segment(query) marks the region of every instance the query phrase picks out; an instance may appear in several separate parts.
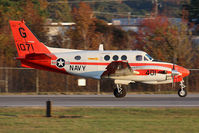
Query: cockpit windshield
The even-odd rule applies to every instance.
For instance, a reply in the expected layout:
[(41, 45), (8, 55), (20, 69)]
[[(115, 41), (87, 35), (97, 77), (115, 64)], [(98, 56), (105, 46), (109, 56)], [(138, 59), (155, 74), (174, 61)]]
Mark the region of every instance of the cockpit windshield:
[(149, 60), (153, 60), (153, 58), (147, 54), (144, 56), (148, 57)]

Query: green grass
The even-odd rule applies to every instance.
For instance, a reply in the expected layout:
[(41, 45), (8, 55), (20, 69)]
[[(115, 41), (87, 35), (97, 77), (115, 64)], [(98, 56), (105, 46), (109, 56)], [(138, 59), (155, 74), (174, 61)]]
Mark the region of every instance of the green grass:
[(119, 133), (117, 132), (125, 133), (156, 133), (154, 132), (161, 133), (199, 133), (199, 108), (98, 108), (76, 107), (53, 107), (52, 116), (51, 118), (45, 118), (45, 108), (37, 107), (28, 108), (26, 107), (14, 108), (16, 107), (5, 107), (0, 109), (0, 133), (63, 133), (61, 132), (68, 133)]

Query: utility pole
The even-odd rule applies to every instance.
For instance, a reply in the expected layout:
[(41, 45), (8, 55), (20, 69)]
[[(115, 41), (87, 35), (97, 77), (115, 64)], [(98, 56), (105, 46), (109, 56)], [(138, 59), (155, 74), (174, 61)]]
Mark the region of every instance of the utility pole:
[(128, 12), (128, 25), (130, 25), (131, 13), (132, 12)]
[(157, 17), (158, 15), (158, 7), (159, 3), (158, 5), (158, 0), (152, 0), (152, 2), (154, 5), (153, 9), (154, 13), (154, 17)]
[(8, 68), (6, 68), (5, 71), (5, 92), (8, 93)]
[(39, 94), (39, 70), (36, 70), (36, 93)]
[(97, 95), (100, 95), (100, 80), (97, 80)]

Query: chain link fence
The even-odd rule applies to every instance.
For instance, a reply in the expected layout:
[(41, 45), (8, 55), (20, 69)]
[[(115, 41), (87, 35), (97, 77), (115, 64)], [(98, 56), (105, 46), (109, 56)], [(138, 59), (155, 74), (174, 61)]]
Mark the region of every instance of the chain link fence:
[[(86, 79), (86, 86), (78, 86), (78, 80), (80, 77), (73, 76), (50, 72), (37, 70), (36, 69), (20, 68), (5, 67), (1, 67), (0, 70), (0, 93), (8, 92), (11, 93), (21, 93), (26, 92), (24, 93), (31, 92), (35, 93), (50, 92), (68, 93), (75, 92), (90, 92), (98, 94), (100, 93), (107, 92), (112, 92), (112, 89), (113, 81), (107, 80), (102, 80), (100, 81), (92, 79)], [(177, 90), (179, 87), (178, 83), (175, 84), (175, 87), (172, 87), (172, 84), (158, 85), (150, 85), (138, 83), (133, 84), (129, 85), (128, 90), (130, 92), (154, 91), (152, 92), (168, 91)], [(199, 69), (190, 69), (190, 75), (184, 79), (185, 81), (185, 85), (186, 85), (189, 92), (199, 92)]]

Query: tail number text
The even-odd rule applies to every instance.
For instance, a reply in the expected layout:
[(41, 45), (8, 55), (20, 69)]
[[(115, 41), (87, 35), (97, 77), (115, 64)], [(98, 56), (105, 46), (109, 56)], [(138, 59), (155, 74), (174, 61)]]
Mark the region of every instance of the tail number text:
[(156, 74), (156, 70), (147, 70), (146, 75), (148, 75), (155, 76)]
[(34, 51), (34, 48), (32, 44), (26, 43), (28, 44), (17, 44), (17, 46), (20, 52), (21, 51)]

